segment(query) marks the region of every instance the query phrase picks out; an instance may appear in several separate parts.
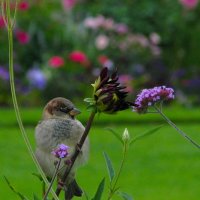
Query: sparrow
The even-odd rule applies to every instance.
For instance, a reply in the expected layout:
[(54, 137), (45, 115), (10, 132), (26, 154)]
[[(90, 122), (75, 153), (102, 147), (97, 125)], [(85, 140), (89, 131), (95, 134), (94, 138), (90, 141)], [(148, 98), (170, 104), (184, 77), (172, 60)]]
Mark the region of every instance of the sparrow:
[[(55, 166), (56, 156), (52, 155), (52, 151), (61, 143), (67, 145), (69, 148), (69, 153), (67, 159), (70, 160), (85, 129), (81, 122), (75, 118), (80, 112), (69, 99), (58, 97), (49, 101), (45, 107), (44, 107), (42, 119), (36, 127), (35, 131), (36, 147), (35, 154), (38, 161), (45, 174), (48, 178), (52, 178), (55, 171)], [(68, 200), (72, 199), (73, 196), (82, 196), (82, 190), (78, 185), (75, 179), (75, 173), (78, 167), (82, 166), (86, 163), (88, 159), (89, 149), (89, 140), (90, 139), (86, 138), (85, 142), (77, 159), (68, 177), (64, 187), (65, 193), (65, 199)], [(61, 166), (66, 166), (60, 170), (58, 174), (58, 179), (61, 179), (67, 166), (63, 160)]]

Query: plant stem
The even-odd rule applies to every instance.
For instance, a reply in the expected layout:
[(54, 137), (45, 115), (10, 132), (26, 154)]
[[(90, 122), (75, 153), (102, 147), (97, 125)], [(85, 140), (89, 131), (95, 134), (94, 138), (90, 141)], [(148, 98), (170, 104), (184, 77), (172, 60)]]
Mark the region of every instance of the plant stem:
[[(13, 24), (11, 21), (10, 4), (10, 0), (7, 0), (5, 1), (6, 5), (6, 14), (7, 24), (8, 36), (9, 54), (9, 68), (10, 82), (11, 92), (14, 108), (18, 124), (24, 140), (27, 147), (30, 155), (37, 168), (48, 187), (49, 185), (49, 183), (38, 162), (33, 151), (29, 140), (24, 127), (23, 124), (20, 113), (16, 96), (15, 85), (14, 79), (13, 60), (13, 32), (12, 27), (13, 29)], [(54, 191), (51, 188), (51, 192), (52, 194), (56, 200), (59, 200)], [(16, 5), (17, 7), (17, 2)], [(2, 9), (4, 9), (3, 7)]]
[(43, 200), (47, 200), (47, 197), (53, 185), (55, 179), (59, 170), (61, 162), (61, 159), (59, 159), (58, 163), (57, 163), (55, 171), (49, 186), (46, 193), (45, 194)]
[(186, 139), (196, 147), (199, 149), (200, 149), (200, 145), (198, 144), (193, 140), (186, 134), (173, 123), (160, 109), (154, 105), (154, 107), (159, 114), (166, 120), (169, 125), (173, 127), (176, 131)]
[[(77, 143), (77, 148), (76, 148), (74, 153), (71, 159), (71, 163), (68, 169), (67, 167), (66, 169), (63, 176), (61, 181), (64, 183), (65, 183), (70, 172), (78, 156), (81, 151), (81, 149), (88, 135), (92, 124), (96, 113), (94, 110), (91, 114), (86, 126), (85, 130), (78, 144)], [(56, 192), (56, 194), (58, 197), (61, 191), (61, 188), (59, 187), (57, 187)]]
[(124, 142), (123, 151), (123, 155), (122, 159), (118, 172), (114, 183), (112, 187), (111, 185), (110, 192), (108, 198), (108, 200), (110, 200), (115, 193), (117, 189), (116, 190), (116, 186), (118, 182), (120, 176), (124, 165), (127, 151), (127, 142), (128, 141)]

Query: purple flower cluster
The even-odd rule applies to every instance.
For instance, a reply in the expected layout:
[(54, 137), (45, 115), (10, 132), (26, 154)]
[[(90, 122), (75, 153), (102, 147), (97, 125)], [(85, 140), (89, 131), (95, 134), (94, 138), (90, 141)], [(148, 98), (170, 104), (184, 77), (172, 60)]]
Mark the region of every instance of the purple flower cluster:
[(26, 76), (31, 86), (38, 89), (42, 90), (46, 87), (47, 79), (45, 75), (42, 70), (41, 70), (38, 68), (33, 68), (28, 71)]
[(148, 89), (143, 89), (137, 96), (134, 107), (134, 110), (139, 113), (146, 113), (149, 106), (153, 106), (155, 103), (160, 102), (166, 100), (170, 100), (174, 99), (174, 91), (172, 88), (168, 88), (165, 86), (158, 86), (160, 87), (156, 87)]
[(57, 148), (52, 151), (52, 153), (55, 157), (60, 158), (64, 158), (68, 156), (69, 152), (68, 151), (69, 147), (64, 144), (60, 144)]
[(3, 81), (8, 81), (9, 79), (9, 71), (5, 68), (0, 66), (0, 79), (5, 80)]

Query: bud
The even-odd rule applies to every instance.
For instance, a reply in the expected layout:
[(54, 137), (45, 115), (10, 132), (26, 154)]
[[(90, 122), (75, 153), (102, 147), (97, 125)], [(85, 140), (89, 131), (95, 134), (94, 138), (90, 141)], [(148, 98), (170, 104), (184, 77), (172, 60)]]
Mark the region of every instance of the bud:
[(122, 140), (125, 142), (129, 141), (130, 140), (130, 136), (127, 128), (125, 128), (125, 129), (122, 136)]
[(119, 81), (118, 80), (118, 76), (117, 72), (115, 72), (110, 75), (108, 74), (108, 70), (107, 68), (103, 68), (100, 74), (100, 75), (92, 86), (93, 86), (94, 90), (93, 94), (93, 98), (89, 100), (90, 105), (94, 105), (97, 109), (98, 112), (104, 112), (110, 114), (112, 114), (118, 111), (124, 110), (129, 108), (132, 104), (124, 99), (127, 97), (128, 92), (124, 91), (126, 87), (120, 85)]

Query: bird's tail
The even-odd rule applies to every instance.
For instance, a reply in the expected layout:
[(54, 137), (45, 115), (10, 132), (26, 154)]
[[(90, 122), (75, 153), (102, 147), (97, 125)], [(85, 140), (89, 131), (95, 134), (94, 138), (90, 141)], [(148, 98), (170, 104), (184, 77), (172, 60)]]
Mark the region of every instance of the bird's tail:
[(67, 188), (65, 190), (65, 200), (70, 200), (74, 197), (73, 196), (81, 197), (83, 192), (82, 191), (80, 187), (78, 185), (75, 179), (67, 186)]

